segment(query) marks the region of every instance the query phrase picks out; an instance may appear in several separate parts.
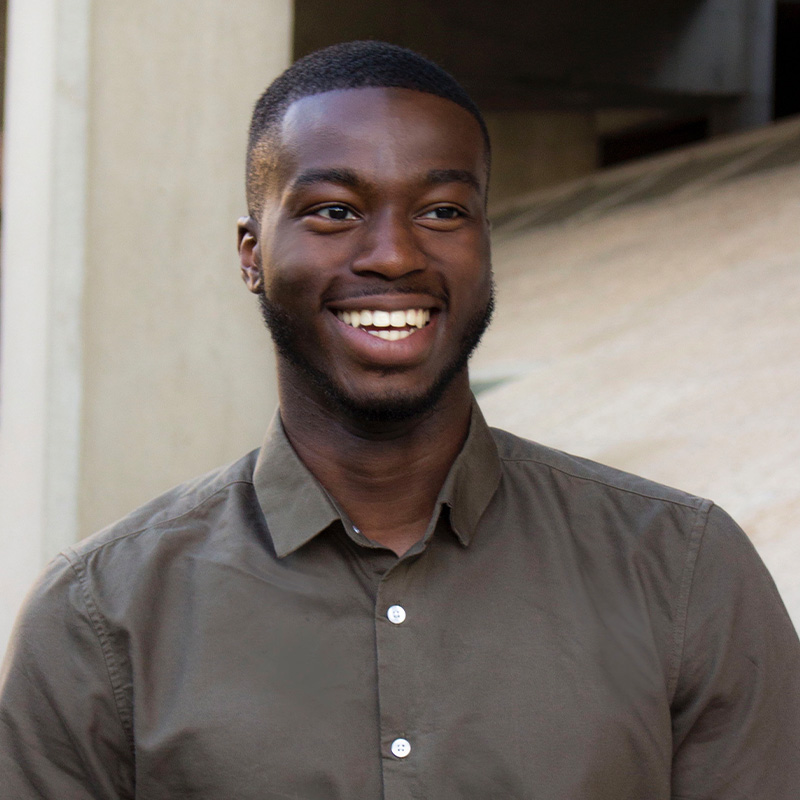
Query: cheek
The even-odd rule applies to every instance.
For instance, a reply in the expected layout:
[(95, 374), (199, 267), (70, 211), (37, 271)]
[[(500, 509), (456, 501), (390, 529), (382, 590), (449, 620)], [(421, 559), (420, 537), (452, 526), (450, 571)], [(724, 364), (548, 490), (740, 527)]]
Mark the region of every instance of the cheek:
[(444, 242), (442, 246), (432, 248), (428, 253), (432, 263), (437, 263), (444, 272), (451, 277), (455, 285), (450, 289), (468, 290), (472, 292), (479, 291), (490, 284), (491, 280), (490, 253), (488, 245), (481, 236), (471, 235), (452, 239)]
[(303, 297), (313, 291), (318, 271), (315, 267), (315, 261), (312, 254), (301, 249), (289, 247), (284, 245), (273, 249), (263, 260), (263, 267), (265, 291), (271, 299), (284, 301), (288, 299)]
[(341, 271), (346, 270), (350, 255), (345, 237), (318, 236), (306, 231), (295, 234), (291, 233), (277, 237), (269, 257), (264, 260), (265, 280), (268, 286), (276, 288), (281, 287), (303, 294), (313, 292), (320, 294)]

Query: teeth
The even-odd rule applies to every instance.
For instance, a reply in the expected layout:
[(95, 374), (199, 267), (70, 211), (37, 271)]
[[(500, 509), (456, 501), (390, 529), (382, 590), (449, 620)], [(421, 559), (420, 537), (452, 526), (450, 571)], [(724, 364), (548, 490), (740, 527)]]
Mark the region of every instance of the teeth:
[(367, 310), (342, 311), (336, 312), (339, 319), (348, 325), (358, 328), (367, 328), (390, 329), (388, 330), (367, 330), (366, 332), (389, 341), (394, 341), (405, 338), (414, 332), (408, 328), (417, 329), (425, 327), (430, 320), (430, 309), (411, 309), (390, 311), (365, 309)]
[(407, 330), (399, 330), (395, 329), (389, 330), (379, 329), (381, 330), (367, 330), (366, 332), (379, 338), (389, 341), (395, 341), (406, 338), (411, 335), (411, 331)]

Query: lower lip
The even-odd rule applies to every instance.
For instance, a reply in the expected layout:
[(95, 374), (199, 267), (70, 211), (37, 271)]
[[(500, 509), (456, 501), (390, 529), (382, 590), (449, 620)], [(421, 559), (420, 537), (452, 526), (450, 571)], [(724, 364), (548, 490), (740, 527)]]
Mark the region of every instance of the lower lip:
[(355, 328), (345, 323), (332, 313), (331, 316), (337, 328), (343, 336), (347, 345), (356, 355), (360, 361), (384, 368), (412, 366), (424, 360), (432, 344), (438, 319), (438, 314), (432, 314), (429, 322), (425, 327), (417, 329), (407, 337), (392, 341), (382, 339), (359, 328)]

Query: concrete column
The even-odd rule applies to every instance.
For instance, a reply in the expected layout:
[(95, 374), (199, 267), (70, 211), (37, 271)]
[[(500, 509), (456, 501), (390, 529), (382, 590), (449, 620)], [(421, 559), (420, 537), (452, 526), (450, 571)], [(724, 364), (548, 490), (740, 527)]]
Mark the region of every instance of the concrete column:
[(682, 30), (666, 53), (651, 84), (661, 89), (717, 98), (711, 117), (712, 135), (756, 127), (766, 124), (771, 120), (776, 6), (775, 0), (703, 0), (697, 4)]
[(717, 104), (711, 117), (711, 131), (713, 135), (754, 128), (769, 124), (772, 118), (775, 46), (775, 27), (776, 15), (775, 0), (743, 0), (742, 12), (743, 22), (741, 34), (743, 40), (741, 64), (742, 78), (745, 90), (741, 97), (735, 102)]
[(85, 214), (89, 3), (85, 0), (12, 0), (9, 7), (7, 74), (5, 106), (2, 287), (0, 461), (0, 546), (1, 647), (17, 603), (46, 557), (75, 537), (78, 508), (77, 487), (81, 397), (80, 366), (80, 316), (86, 233)]
[(290, 62), (291, 0), (180, 0), (170, 3), (148, 0), (10, 0), (4, 168), (0, 434), (0, 649), (22, 596), (44, 562), (63, 547), (111, 521), (171, 485), (234, 458), (258, 444), (276, 401), (269, 342), (254, 301), (238, 280), (234, 221), (245, 209), (243, 183), (246, 130), (252, 103), (267, 83)]

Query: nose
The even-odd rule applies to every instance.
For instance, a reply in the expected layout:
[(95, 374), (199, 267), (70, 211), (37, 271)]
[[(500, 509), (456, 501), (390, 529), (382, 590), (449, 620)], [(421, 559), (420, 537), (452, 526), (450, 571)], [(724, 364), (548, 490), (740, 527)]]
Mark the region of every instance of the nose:
[(362, 228), (362, 245), (352, 263), (352, 270), (359, 274), (372, 274), (379, 275), (387, 279), (396, 279), (425, 268), (425, 256), (414, 228), (414, 222), (403, 214), (388, 209), (385, 213), (372, 216)]

